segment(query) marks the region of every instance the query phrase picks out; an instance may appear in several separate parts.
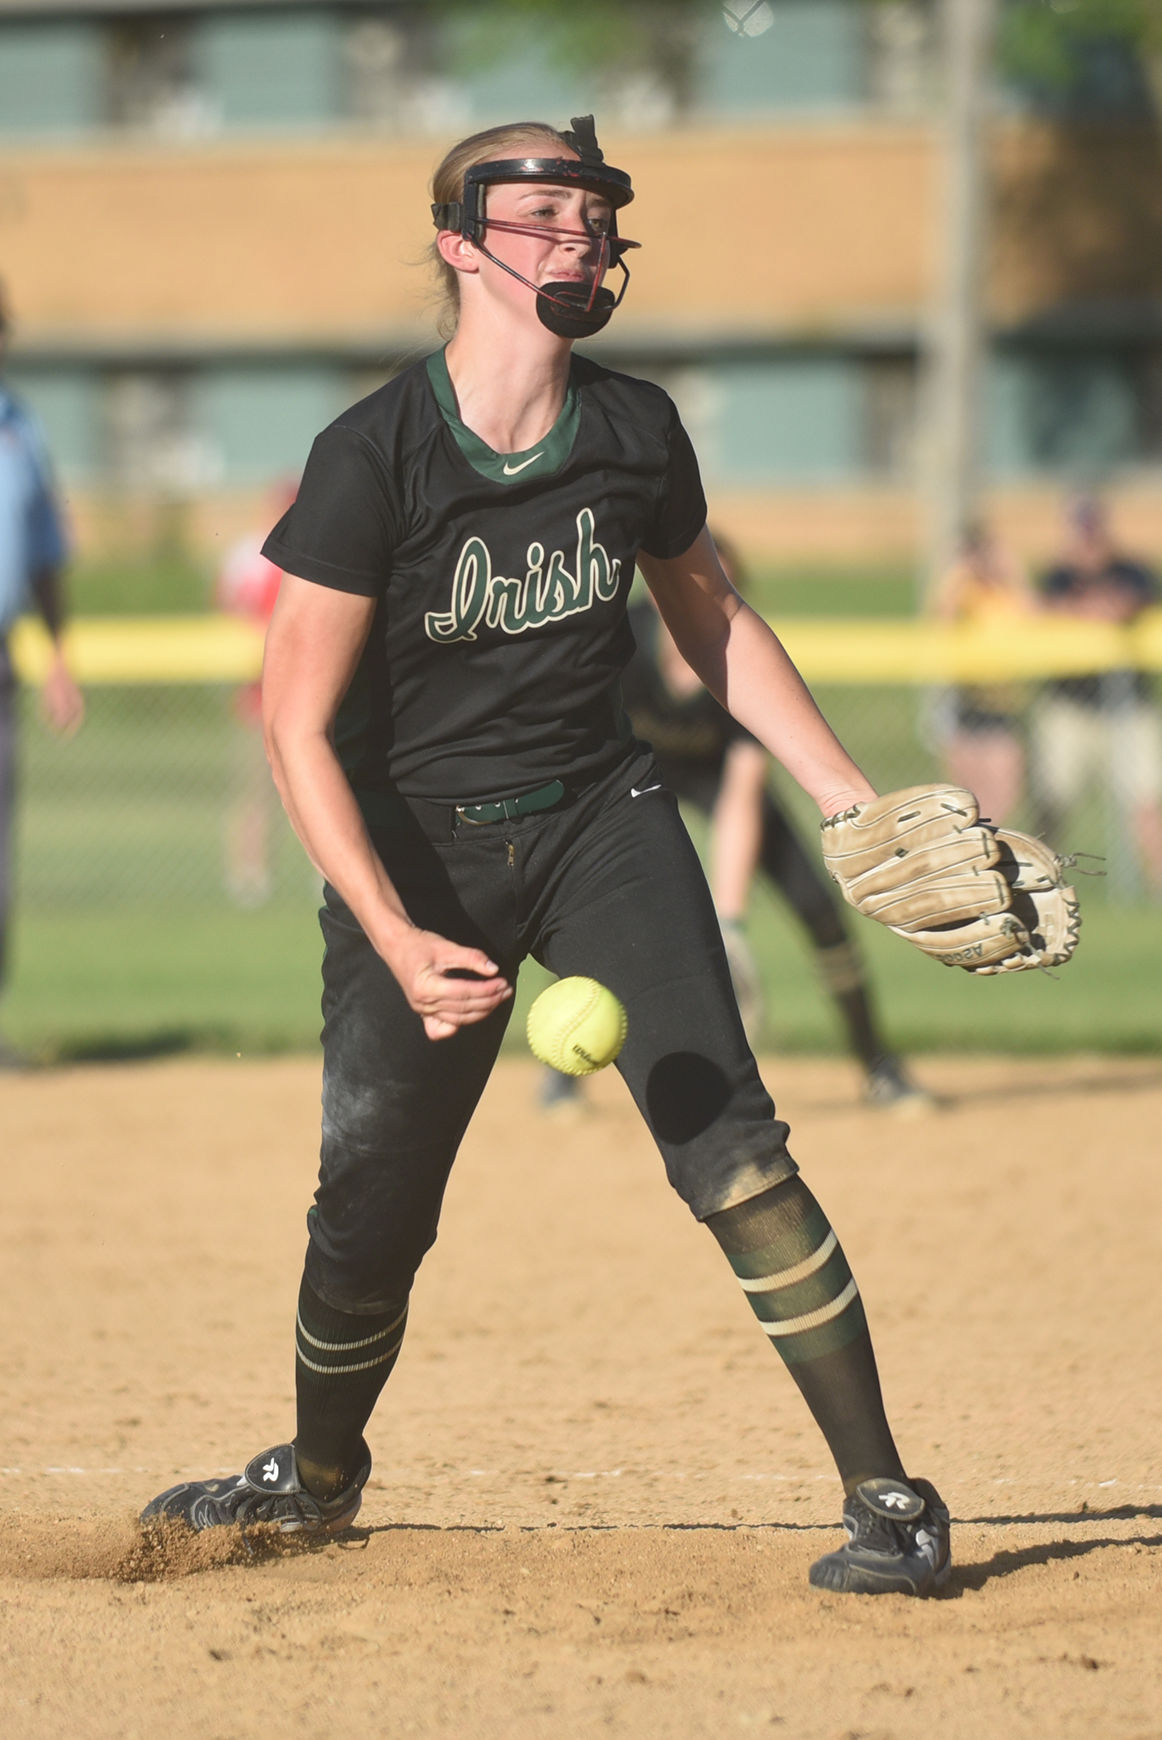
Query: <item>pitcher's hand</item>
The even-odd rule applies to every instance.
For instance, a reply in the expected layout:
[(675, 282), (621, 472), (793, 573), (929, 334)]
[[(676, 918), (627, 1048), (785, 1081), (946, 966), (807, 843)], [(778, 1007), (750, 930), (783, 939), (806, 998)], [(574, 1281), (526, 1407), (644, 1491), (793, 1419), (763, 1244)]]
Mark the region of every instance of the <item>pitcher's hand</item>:
[(450, 1038), (459, 1028), (485, 1020), (514, 993), (511, 985), (500, 975), (498, 967), (482, 951), (457, 945), (430, 931), (410, 929), (394, 938), (389, 951), (381, 951), (411, 1006), (421, 1017), (429, 1040)]

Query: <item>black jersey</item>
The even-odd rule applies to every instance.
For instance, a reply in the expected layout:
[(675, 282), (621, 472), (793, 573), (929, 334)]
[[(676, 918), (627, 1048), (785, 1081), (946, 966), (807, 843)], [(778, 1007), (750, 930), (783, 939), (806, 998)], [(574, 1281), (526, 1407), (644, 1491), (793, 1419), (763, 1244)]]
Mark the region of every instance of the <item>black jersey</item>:
[[(1137, 614), (1159, 602), (1162, 592), (1157, 575), (1145, 565), (1114, 555), (1101, 570), (1093, 574), (1067, 562), (1055, 566), (1041, 579), (1040, 590), (1045, 597), (1069, 610), (1070, 605), (1083, 605), (1090, 591), (1110, 591), (1118, 596), (1125, 620), (1133, 620)], [(1050, 680), (1045, 692), (1094, 709), (1107, 705), (1111, 689), (1125, 698), (1148, 703), (1154, 694), (1152, 676), (1138, 669), (1106, 672), (1095, 672)], [(1111, 685), (1111, 677), (1119, 680)]]
[(411, 796), (460, 801), (506, 796), (560, 778), (575, 782), (598, 778), (624, 754), (631, 735), (620, 699), (620, 675), (634, 649), (625, 609), (638, 549), (664, 559), (688, 550), (707, 518), (696, 459), (672, 401), (658, 388), (574, 356), (563, 413), (543, 441), (521, 454), (497, 454), (461, 423), (442, 351), (416, 365), (342, 415), (314, 443), (296, 501), (268, 538), (263, 551), (279, 568), (313, 582), (377, 599), (375, 619), (363, 657), (336, 721), (336, 750), (358, 795), (395, 789)]
[(758, 741), (723, 708), (710, 692), (701, 687), (686, 695), (675, 694), (666, 683), (657, 658), (659, 623), (652, 605), (643, 602), (630, 609), (629, 619), (638, 649), (622, 678), (623, 697), (635, 734), (653, 748), (665, 782), (680, 794), (694, 782), (700, 787), (709, 778), (718, 783), (729, 747), (737, 741)]

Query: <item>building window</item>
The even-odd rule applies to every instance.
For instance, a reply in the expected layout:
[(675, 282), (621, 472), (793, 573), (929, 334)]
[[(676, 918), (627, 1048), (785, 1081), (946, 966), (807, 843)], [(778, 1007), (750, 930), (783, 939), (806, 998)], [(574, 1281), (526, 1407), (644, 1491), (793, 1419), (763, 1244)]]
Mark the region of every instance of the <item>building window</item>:
[(765, 0), (761, 6), (730, 0), (717, 19), (709, 12), (703, 32), (699, 71), (699, 108), (715, 115), (750, 116), (823, 107), (847, 107), (860, 100), (862, 8), (848, 0)]
[(102, 35), (97, 22), (85, 18), (0, 18), (0, 135), (67, 136), (88, 131), (100, 124)]
[(803, 349), (725, 359), (711, 366), (713, 412), (708, 418), (711, 436), (706, 448), (707, 470), (716, 484), (733, 486), (825, 483), (856, 476), (862, 468), (861, 439), (861, 380), (859, 359), (839, 351)]
[(358, 10), (348, 13), (342, 48), (345, 117), (361, 125), (390, 131), (432, 133), (456, 127), (467, 116), (466, 102), (447, 72), (447, 56), (441, 53), (438, 22), (428, 9), (399, 6), (388, 9)]
[(224, 129), (242, 134), (273, 130), (294, 132), (331, 127), (343, 118), (341, 60), (343, 16), (332, 6), (318, 4), (297, 6), (215, 6), (198, 16), (196, 31), (199, 76), (212, 102), (214, 115)]
[(184, 497), (217, 480), (218, 465), (196, 422), (193, 371), (179, 368), (110, 370), (104, 382), (104, 447), (108, 480), (115, 489), (131, 494)]
[(872, 106), (898, 114), (916, 114), (924, 111), (931, 103), (936, 74), (937, 38), (937, 13), (932, 0), (882, 0), (865, 8), (865, 71), (867, 99)]
[(866, 355), (862, 360), (863, 394), (863, 456), (866, 467), (873, 474), (885, 478), (906, 479), (914, 475), (916, 469), (918, 425), (918, 370), (914, 356), (907, 354)]
[(1036, 359), (1026, 370), (1024, 402), (1025, 426), (1032, 462), (1039, 467), (1110, 467), (1138, 458), (1138, 407), (1136, 385), (1127, 358), (1116, 354), (1080, 353)]
[(197, 372), (191, 426), (201, 433), (215, 459), (218, 478), (228, 486), (248, 486), (281, 478), (299, 477), (316, 434), (346, 407), (347, 370), (325, 359), (291, 355), (267, 359), (239, 357), (207, 364)]
[(24, 399), (45, 431), (52, 465), (68, 482), (91, 481), (100, 469), (100, 433), (93, 371), (83, 363), (23, 363), (18, 357), (5, 376), (15, 392)]
[(1141, 347), (1021, 348), (1005, 345), (994, 351), (989, 370), (989, 459), (1001, 473), (1059, 471), (1078, 477), (1095, 477), (1147, 462), (1155, 453), (1159, 427), (1158, 370), (1151, 352)]
[(193, 20), (180, 14), (150, 13), (138, 16), (125, 16), (108, 21), (106, 43), (107, 116), (113, 126), (177, 137), (193, 137), (213, 129), (214, 118), (209, 98), (198, 78)]

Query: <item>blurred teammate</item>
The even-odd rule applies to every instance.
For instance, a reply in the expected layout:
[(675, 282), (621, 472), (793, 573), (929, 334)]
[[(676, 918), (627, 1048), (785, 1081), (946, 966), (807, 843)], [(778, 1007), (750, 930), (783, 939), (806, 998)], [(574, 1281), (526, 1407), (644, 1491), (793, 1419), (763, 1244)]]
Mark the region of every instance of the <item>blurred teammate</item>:
[[(234, 697), (235, 714), (241, 728), (237, 738), (234, 786), (227, 811), (224, 884), (231, 901), (244, 908), (262, 905), (269, 899), (273, 885), (271, 862), (272, 839), (278, 815), (277, 794), (271, 782), (262, 740), (261, 684), (257, 681), (241, 686)], [(264, 530), (247, 534), (230, 548), (215, 580), (214, 607), (266, 628), (276, 604), (282, 573), (263, 553)], [(298, 484), (284, 484), (272, 493), (271, 509), (279, 517), (295, 500)]]
[[(932, 1097), (912, 1082), (880, 1032), (861, 955), (848, 933), (839, 896), (821, 867), (816, 849), (807, 847), (768, 784), (770, 758), (761, 744), (722, 708), (687, 664), (653, 606), (645, 602), (629, 610), (637, 650), (622, 678), (622, 695), (636, 735), (653, 749), (664, 784), (675, 796), (711, 819), (709, 879), (744, 1024), (753, 1044), (763, 1023), (763, 987), (745, 930), (754, 877), (759, 873), (787, 900), (811, 941), (821, 982), (836, 1004), (849, 1048), (864, 1070), (864, 1096), (869, 1104), (912, 1112), (931, 1107)], [(577, 1103), (583, 1090), (581, 1081), (548, 1069), (541, 1080), (541, 1103), (548, 1110)], [(747, 581), (737, 550), (720, 532), (712, 533), (724, 575), (745, 595)]]
[[(982, 813), (998, 824), (1010, 819), (1021, 798), (1024, 782), (1025, 755), (1021, 718), (1025, 701), (1019, 686), (1010, 682), (959, 687), (954, 693), (954, 723), (945, 748), (949, 778), (977, 794)], [(960, 556), (942, 580), (934, 600), (934, 612), (941, 620), (968, 625), (1000, 624), (1015, 628), (1038, 607), (1019, 562), (984, 525), (976, 524), (965, 530)]]
[(264, 714), (273, 766), (291, 819), (325, 880), (323, 1148), (297, 1316), (297, 1433), (228, 1480), (185, 1481), (157, 1497), (143, 1513), (195, 1529), (260, 1521), (324, 1535), (355, 1517), (372, 1461), (363, 1431), (401, 1350), (415, 1270), (435, 1237), (449, 1169), (503, 1042), (517, 968), (530, 953), (558, 975), (592, 974), (625, 1003), (629, 1034), (617, 1063), (685, 1202), (709, 1227), (822, 1430), (842, 1480), (848, 1541), (811, 1568), (815, 1584), (844, 1592), (932, 1593), (949, 1575), (948, 1512), (930, 1485), (907, 1477), (885, 1415), (863, 1303), (834, 1231), (800, 1176), (746, 1041), (705, 876), (650, 752), (633, 738), (618, 700), (618, 679), (632, 649), (625, 608), (636, 561), (688, 659), (831, 817), (873, 792), (829, 729), (774, 635), (724, 579), (710, 539), (696, 458), (671, 402), (659, 389), (571, 355), (573, 340), (601, 329), (617, 304), (603, 278), (625, 260), (617, 213), (633, 197), (628, 175), (604, 163), (589, 116), (565, 135), (538, 122), (491, 129), (453, 147), (434, 176), (436, 252), (456, 323), (450, 343), (341, 416), (315, 441), (298, 497), (265, 546), (285, 574), (264, 661)]
[[(5, 385), (1, 374), (6, 357), (9, 323), (6, 301), (0, 287), (0, 989), (3, 983), (11, 902), (16, 746), (16, 682), (6, 636), (18, 617), (32, 608), (39, 613), (51, 638), (52, 652), (40, 695), (41, 714), (52, 728), (63, 733), (77, 729), (83, 718), (83, 700), (69, 670), (62, 642), (64, 611), (62, 571), (67, 551), (62, 523), (54, 495), (44, 440), (31, 415)], [(0, 1068), (21, 1067), (25, 1061), (0, 1035)]]
[[(1111, 788), (1131, 820), (1140, 859), (1155, 898), (1162, 896), (1162, 727), (1151, 674), (1140, 670), (1120, 669), (1058, 678), (1047, 684), (1034, 713), (1034, 768), (1038, 813), (1036, 827), (1059, 847), (1064, 814), (1088, 786)], [(1162, 589), (1155, 571), (1116, 549), (1102, 503), (1084, 496), (1069, 505), (1066, 542), (1061, 558), (1039, 581), (1045, 610), (1096, 624), (1132, 624), (1143, 611), (1162, 602)]]

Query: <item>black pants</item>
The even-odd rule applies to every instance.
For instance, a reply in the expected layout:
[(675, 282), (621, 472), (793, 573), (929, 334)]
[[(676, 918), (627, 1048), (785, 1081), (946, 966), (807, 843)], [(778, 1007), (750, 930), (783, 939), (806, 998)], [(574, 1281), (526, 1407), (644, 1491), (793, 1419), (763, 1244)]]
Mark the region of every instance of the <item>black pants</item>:
[[(749, 1198), (797, 1170), (786, 1149), (787, 1125), (777, 1119), (742, 1030), (716, 918), (700, 864), (669, 792), (661, 788), (652, 757), (640, 753), (561, 810), (477, 828), (456, 821), (453, 810), (419, 802), (402, 805), (397, 825), (373, 831), (373, 839), (414, 923), (486, 952), (510, 979), (529, 954), (558, 975), (587, 974), (610, 987), (627, 1009), (628, 1033), (618, 1066), (661, 1151), (670, 1181), (699, 1219)], [(320, 1182), (310, 1214), (307, 1276), (316, 1293), (339, 1310), (371, 1312), (405, 1296), (423, 1254), (432, 1245), (450, 1167), (500, 1048), (512, 1005), (446, 1040), (433, 1042), (344, 903), (328, 888), (321, 920), (325, 940), (323, 1125)]]

